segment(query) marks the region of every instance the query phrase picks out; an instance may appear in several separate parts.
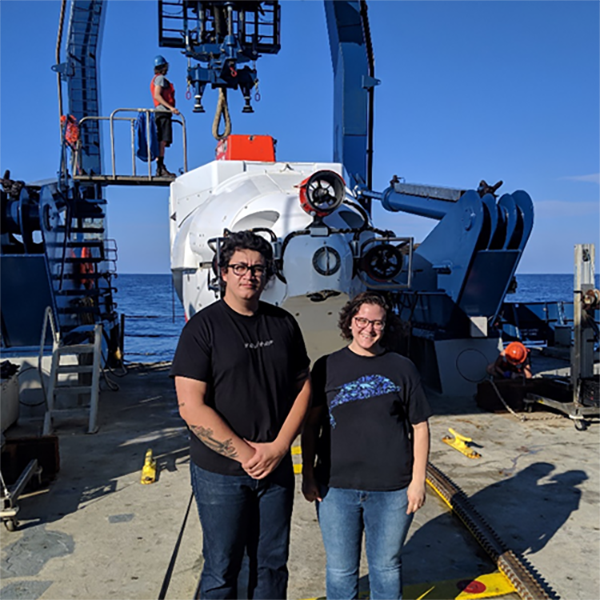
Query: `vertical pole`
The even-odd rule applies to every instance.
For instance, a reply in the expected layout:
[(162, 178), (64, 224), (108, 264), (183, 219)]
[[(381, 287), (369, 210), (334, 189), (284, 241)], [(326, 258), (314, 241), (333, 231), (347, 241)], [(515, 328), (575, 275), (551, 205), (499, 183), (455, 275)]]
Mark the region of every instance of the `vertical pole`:
[[(58, 68), (60, 68), (60, 53), (62, 42), (62, 37), (65, 13), (67, 1), (66, 0), (62, 0), (61, 5), (61, 10), (60, 14), (56, 48), (56, 64)], [(60, 124), (60, 118), (63, 113), (62, 86), (60, 69), (57, 70), (57, 82), (58, 98), (59, 120), (59, 126), (61, 133), (61, 143), (62, 141), (62, 127)]]
[(187, 143), (186, 122), (184, 116), (180, 114), (182, 124), (183, 146), (184, 169), (184, 173), (188, 171), (187, 152)]
[(113, 180), (116, 176), (116, 165), (115, 154), (114, 131), (114, 123), (113, 119), (116, 112), (118, 112), (118, 109), (111, 113), (109, 118), (110, 124), (110, 134), (111, 152), (112, 168), (112, 172)]
[(132, 160), (132, 175), (136, 177), (136, 169), (135, 146), (135, 119), (131, 117), (130, 121), (131, 137)]
[(594, 289), (595, 285), (594, 277), (595, 271), (595, 244), (575, 244), (574, 263), (575, 270), (574, 277), (574, 315), (573, 319), (574, 339), (571, 360), (571, 381), (573, 389), (573, 402), (577, 405), (581, 404), (580, 393), (581, 379), (593, 377), (593, 342), (593, 332), (589, 327), (585, 327), (585, 319), (583, 297), (587, 291)]
[(93, 357), (93, 366), (91, 386), (90, 405), (90, 411), (88, 429), (88, 434), (96, 433), (98, 429), (97, 425), (97, 421), (99, 397), (99, 384), (101, 365), (102, 328), (102, 324), (96, 324), (94, 328)]
[(148, 168), (148, 176), (150, 180), (152, 177), (152, 164), (151, 147), (150, 124), (150, 111), (146, 109), (145, 113), (146, 119), (146, 140), (147, 146)]

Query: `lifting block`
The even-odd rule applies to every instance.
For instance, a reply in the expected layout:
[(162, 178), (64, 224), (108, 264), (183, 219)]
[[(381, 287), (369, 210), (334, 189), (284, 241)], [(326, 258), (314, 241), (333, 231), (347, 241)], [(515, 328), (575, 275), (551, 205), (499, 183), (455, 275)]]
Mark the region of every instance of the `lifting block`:
[(461, 435), (451, 428), (448, 429), (450, 433), (456, 437), (452, 438), (451, 436), (443, 436), (442, 441), (459, 451), (469, 458), (475, 459), (477, 458), (481, 458), (481, 455), (469, 447), (468, 444), (472, 442), (472, 439)]

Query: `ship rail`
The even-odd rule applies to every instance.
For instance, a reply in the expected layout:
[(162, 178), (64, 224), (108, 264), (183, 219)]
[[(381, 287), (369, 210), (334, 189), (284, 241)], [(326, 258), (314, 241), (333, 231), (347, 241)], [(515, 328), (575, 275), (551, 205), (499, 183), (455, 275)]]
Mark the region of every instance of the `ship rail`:
[[(140, 114), (144, 115), (146, 128), (145, 145), (146, 157), (151, 157), (153, 142), (151, 135), (151, 114), (156, 113), (155, 109), (141, 108), (117, 108), (108, 116), (87, 116), (78, 121), (80, 131), (90, 124), (108, 123), (110, 142), (111, 170), (108, 174), (83, 172), (81, 168), (82, 146), (78, 143), (75, 147), (71, 157), (71, 171), (73, 180), (83, 182), (91, 182), (103, 185), (113, 184), (128, 185), (169, 185), (172, 178), (152, 174), (152, 160), (147, 160), (147, 173), (138, 173), (137, 162), (139, 158), (136, 153), (136, 123)], [(131, 158), (131, 173), (118, 173), (117, 161), (115, 124), (119, 122), (129, 122)], [(188, 172), (187, 149), (187, 133), (185, 117), (181, 113), (171, 121), (181, 126), (182, 130), (182, 146), (183, 172)], [(134, 113), (133, 115), (121, 116), (123, 113)]]

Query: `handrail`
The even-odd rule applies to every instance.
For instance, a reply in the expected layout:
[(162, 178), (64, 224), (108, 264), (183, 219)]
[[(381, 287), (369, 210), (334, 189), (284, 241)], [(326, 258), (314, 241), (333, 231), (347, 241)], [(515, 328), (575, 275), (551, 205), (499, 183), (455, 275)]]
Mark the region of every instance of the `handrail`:
[[(80, 128), (87, 121), (108, 121), (110, 130), (112, 177), (117, 179), (116, 168), (116, 156), (114, 126), (114, 121), (129, 121), (131, 130), (132, 175), (136, 177), (135, 132), (135, 122), (138, 116), (126, 116), (122, 117), (116, 116), (118, 113), (125, 112), (144, 113), (146, 117), (146, 138), (148, 157), (151, 155), (150, 148), (151, 144), (150, 133), (150, 113), (156, 113), (157, 111), (153, 109), (141, 108), (116, 108), (108, 117), (104, 116), (86, 116), (79, 121)], [(173, 118), (173, 122), (178, 123), (182, 126), (182, 135), (184, 172), (188, 172), (187, 151), (187, 137), (185, 117), (180, 112), (178, 119)], [(73, 154), (73, 172), (75, 172), (75, 166), (79, 161), (79, 156), (81, 152), (80, 145)], [(148, 179), (152, 180), (152, 161), (148, 159)]]

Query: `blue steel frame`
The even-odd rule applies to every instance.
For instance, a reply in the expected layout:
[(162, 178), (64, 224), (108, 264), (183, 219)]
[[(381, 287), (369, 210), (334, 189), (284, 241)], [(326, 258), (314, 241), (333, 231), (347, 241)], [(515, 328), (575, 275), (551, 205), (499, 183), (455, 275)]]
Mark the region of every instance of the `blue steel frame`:
[[(66, 49), (67, 59), (66, 64), (58, 66), (63, 77), (67, 81), (68, 95), (68, 113), (74, 116), (78, 123), (83, 117), (100, 116), (101, 112), (98, 67), (106, 13), (106, 3), (101, 0), (74, 0), (71, 4), (68, 39)], [(102, 174), (102, 143), (99, 123), (93, 122), (81, 132), (81, 170), (86, 173)]]
[(373, 77), (373, 64), (368, 21), (366, 14), (366, 2), (330, 0), (324, 2), (334, 76), (334, 104), (333, 108), (334, 130), (333, 160), (344, 165), (346, 183), (352, 190), (357, 186), (363, 190), (371, 187), (370, 163), (372, 156), (372, 143), (371, 139), (373, 107), (373, 88), (381, 82)]

